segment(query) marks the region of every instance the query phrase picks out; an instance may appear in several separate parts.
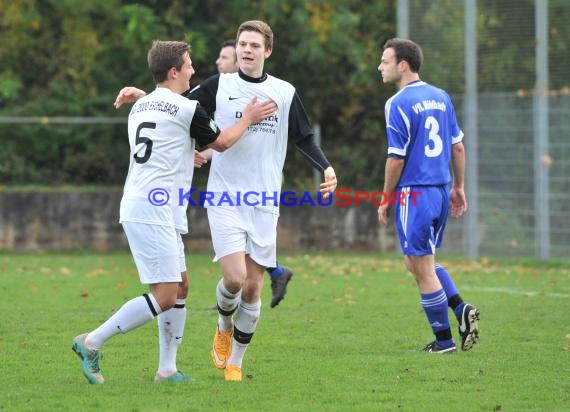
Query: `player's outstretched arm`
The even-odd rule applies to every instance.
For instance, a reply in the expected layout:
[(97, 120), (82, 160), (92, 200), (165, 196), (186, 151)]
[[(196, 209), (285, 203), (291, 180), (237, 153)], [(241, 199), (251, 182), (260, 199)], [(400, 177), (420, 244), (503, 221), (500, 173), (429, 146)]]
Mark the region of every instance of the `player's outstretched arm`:
[(114, 104), (115, 108), (118, 109), (121, 105), (129, 103), (131, 104), (136, 102), (139, 99), (145, 96), (146, 92), (133, 86), (128, 86), (121, 89), (116, 98)]

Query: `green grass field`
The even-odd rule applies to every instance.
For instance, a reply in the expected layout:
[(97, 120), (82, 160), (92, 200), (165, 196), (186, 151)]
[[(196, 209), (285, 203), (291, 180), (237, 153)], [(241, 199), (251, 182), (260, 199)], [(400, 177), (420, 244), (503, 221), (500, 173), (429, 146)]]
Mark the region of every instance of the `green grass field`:
[[(261, 319), (244, 363), (243, 383), (223, 382), (223, 374), (211, 365), (209, 353), (217, 315), (213, 308), (219, 272), (210, 255), (188, 254), (191, 288), (186, 332), (177, 363), (180, 369), (197, 379), (195, 383), (158, 385), (151, 382), (159, 360), (156, 322), (110, 340), (104, 348), (101, 368), (107, 382), (102, 386), (90, 386), (82, 375), (77, 357), (70, 349), (73, 336), (94, 329), (125, 301), (147, 290), (140, 284), (129, 253), (97, 254), (1, 254), (0, 259), (0, 411), (221, 411), (226, 410), (249, 411), (570, 411), (570, 262), (517, 262), (442, 260), (456, 280), (463, 297), (481, 309), (481, 340), (471, 351), (442, 356), (417, 352), (432, 339), (413, 279), (404, 270), (400, 256), (346, 253), (281, 256), (282, 262), (296, 270), (285, 300), (276, 309), (269, 309), (270, 287), (266, 278)], [(454, 337), (458, 336), (453, 318)]]

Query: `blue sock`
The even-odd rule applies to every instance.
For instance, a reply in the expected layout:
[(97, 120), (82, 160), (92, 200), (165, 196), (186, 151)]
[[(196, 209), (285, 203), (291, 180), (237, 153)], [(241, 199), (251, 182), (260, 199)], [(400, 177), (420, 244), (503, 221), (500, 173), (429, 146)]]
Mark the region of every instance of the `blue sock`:
[[(437, 263), (435, 265), (435, 271), (438, 277), (448, 299), (448, 300), (455, 296), (459, 296), (459, 292), (448, 271), (444, 267)], [(464, 305), (464, 301), (462, 301), (453, 309), (456, 317), (459, 318), (462, 312), (462, 309)]]
[(271, 278), (276, 278), (280, 276), (284, 273), (284, 269), (277, 261), (276, 267), (274, 268), (268, 268), (266, 269), (268, 272)]
[(433, 332), (436, 336), (436, 341), (439, 346), (446, 348), (452, 346), (453, 342), (451, 335), (448, 313), (448, 307), (447, 298), (444, 290), (441, 289), (435, 292), (425, 294), (421, 293), (421, 303), (430, 324)]

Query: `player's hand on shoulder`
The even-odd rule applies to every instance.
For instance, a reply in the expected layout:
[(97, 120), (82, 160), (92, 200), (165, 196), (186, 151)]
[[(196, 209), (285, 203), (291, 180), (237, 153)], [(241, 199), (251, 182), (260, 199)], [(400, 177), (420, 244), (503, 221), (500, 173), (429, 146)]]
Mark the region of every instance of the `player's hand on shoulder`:
[(128, 86), (121, 89), (118, 94), (116, 98), (114, 103), (114, 107), (118, 109), (121, 105), (129, 103), (135, 103), (139, 99), (145, 96), (146, 92), (133, 86)]
[(250, 124), (258, 123), (270, 116), (274, 115), (277, 109), (276, 103), (272, 100), (268, 100), (262, 103), (257, 103), (257, 97), (253, 97), (246, 107), (244, 111), (244, 117), (249, 120)]

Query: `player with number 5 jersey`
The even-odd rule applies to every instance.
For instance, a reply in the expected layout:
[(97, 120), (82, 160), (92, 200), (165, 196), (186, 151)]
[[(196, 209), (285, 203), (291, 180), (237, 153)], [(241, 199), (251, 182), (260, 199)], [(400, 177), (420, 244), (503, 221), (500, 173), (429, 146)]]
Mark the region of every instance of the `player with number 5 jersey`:
[[(277, 104), (277, 112), (250, 126), (241, 139), (228, 151), (213, 155), (207, 190), (219, 196), (207, 208), (215, 255), (223, 275), (216, 287), (218, 318), (211, 353), (213, 363), (216, 368), (224, 371), (224, 379), (228, 381), (242, 381), (242, 361), (255, 332), (261, 311), (261, 293), (265, 268), (276, 266), (276, 238), (282, 170), (289, 140), (325, 178), (319, 189), (325, 199), (336, 189), (337, 182), (335, 170), (313, 138), (313, 130), (300, 99), (292, 85), (265, 72), (263, 63), (273, 53), (273, 32), (267, 23), (257, 20), (243, 22), (237, 30), (236, 49), (239, 65), (238, 73), (214, 75), (187, 94), (188, 98), (199, 102), (221, 127), (231, 127), (241, 121), (244, 104), (254, 95), (262, 102), (269, 98)], [(238, 192), (253, 191), (271, 196), (271, 200), (252, 205), (238, 204), (234, 201), (217, 202), (220, 199), (234, 199)], [(137, 100), (146, 93), (137, 88), (124, 88), (116, 98), (116, 106)]]
[(195, 143), (223, 151), (235, 144), (248, 127), (273, 114), (277, 108), (271, 100), (259, 105), (254, 97), (245, 108), (241, 120), (221, 131), (198, 103), (180, 96), (189, 86), (194, 70), (190, 56), (190, 45), (184, 42), (156, 40), (148, 52), (147, 61), (157, 88), (131, 108), (128, 123), (130, 154), (130, 165), (121, 202), (120, 218), (142, 283), (148, 285), (149, 292), (125, 302), (113, 315), (91, 332), (78, 335), (73, 340), (72, 349), (79, 356), (83, 374), (92, 385), (105, 383), (99, 365), (100, 353), (104, 343), (119, 333), (127, 333), (157, 317), (160, 350), (159, 366), (153, 382), (184, 382), (191, 380), (176, 366), (176, 354), (184, 333), (186, 314), (185, 301), (188, 291), (188, 286), (182, 234), (187, 232), (186, 209), (169, 197), (174, 194), (176, 185), (191, 186)]

